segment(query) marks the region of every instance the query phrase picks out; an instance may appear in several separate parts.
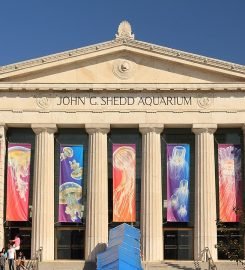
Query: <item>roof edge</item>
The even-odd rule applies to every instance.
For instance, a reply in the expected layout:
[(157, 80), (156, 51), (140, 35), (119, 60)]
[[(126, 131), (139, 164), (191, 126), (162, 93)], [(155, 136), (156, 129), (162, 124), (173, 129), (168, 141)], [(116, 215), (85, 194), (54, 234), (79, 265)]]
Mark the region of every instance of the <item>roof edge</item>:
[(188, 61), (206, 66), (223, 69), (224, 70), (241, 74), (245, 75), (245, 65), (242, 65), (213, 58), (199, 55), (191, 53), (154, 44), (128, 38), (115, 38), (117, 39), (83, 47), (62, 52), (28, 60), (15, 63), (3, 66), (0, 67), (0, 75), (8, 74), (9, 73), (24, 69), (42, 65), (79, 56), (101, 51), (108, 49), (117, 47), (122, 45), (147, 51), (158, 54), (176, 58), (177, 59)]

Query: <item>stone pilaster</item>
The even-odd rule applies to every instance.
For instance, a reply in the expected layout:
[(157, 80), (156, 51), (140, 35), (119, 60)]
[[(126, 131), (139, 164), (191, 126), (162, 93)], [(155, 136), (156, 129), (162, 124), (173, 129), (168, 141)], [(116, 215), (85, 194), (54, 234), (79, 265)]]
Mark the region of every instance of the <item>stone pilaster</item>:
[[(243, 160), (245, 160), (245, 124), (242, 125), (243, 135)], [(244, 241), (243, 239), (243, 244), (245, 248), (245, 235), (245, 233), (243, 236)], [(244, 175), (245, 173), (244, 168), (243, 170)], [(243, 203), (243, 210), (245, 206)], [(244, 250), (244, 257), (245, 255), (245, 249)], [(244, 167), (245, 169), (245, 165), (244, 163)], [(242, 167), (243, 169), (243, 166)]]
[(6, 140), (5, 135), (6, 131), (6, 127), (4, 124), (0, 123), (0, 246), (3, 247), (4, 247), (4, 202), (5, 196), (4, 192), (5, 174), (5, 164), (6, 144)]
[(195, 217), (194, 240), (194, 257), (196, 260), (200, 260), (200, 254), (207, 246), (210, 250), (213, 260), (217, 260), (217, 249), (214, 247), (217, 243), (217, 229), (216, 222), (217, 218), (216, 207), (216, 196), (215, 173), (214, 141), (214, 137), (213, 133), (217, 130), (217, 124), (194, 124), (192, 130), (195, 134)]
[(163, 125), (155, 124), (151, 125), (140, 125), (139, 129), (142, 134), (142, 164), (141, 187), (141, 219), (140, 223), (141, 231), (141, 238), (143, 258), (144, 261), (159, 261), (163, 259), (163, 250), (162, 207), (162, 191), (161, 160), (161, 150), (160, 135), (163, 130)]
[(56, 125), (52, 124), (33, 124), (32, 128), (36, 135), (35, 146), (34, 174), (33, 193), (32, 222), (32, 256), (34, 256), (36, 251), (41, 247), (43, 248), (42, 255), (42, 260), (46, 261), (50, 260), (54, 260), (54, 134), (57, 130)]
[(88, 261), (96, 261), (96, 254), (104, 250), (108, 241), (108, 172), (107, 149), (107, 134), (110, 130), (110, 126), (106, 124), (104, 125), (100, 124), (94, 125), (87, 125), (85, 127), (89, 135), (88, 172), (87, 197), (86, 225), (85, 248), (85, 259)]

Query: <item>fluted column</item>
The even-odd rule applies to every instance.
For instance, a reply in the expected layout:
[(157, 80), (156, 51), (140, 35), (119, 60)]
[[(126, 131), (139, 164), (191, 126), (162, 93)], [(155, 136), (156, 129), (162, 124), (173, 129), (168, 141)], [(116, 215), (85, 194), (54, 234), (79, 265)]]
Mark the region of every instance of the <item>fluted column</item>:
[(163, 240), (162, 217), (162, 191), (161, 160), (161, 150), (160, 135), (163, 130), (163, 125), (155, 124), (151, 125), (140, 125), (139, 128), (142, 135), (142, 164), (141, 187), (141, 219), (140, 223), (141, 229), (141, 238), (143, 258), (144, 261), (159, 261), (163, 259)]
[(208, 247), (214, 260), (217, 260), (217, 249), (214, 247), (217, 243), (217, 229), (216, 222), (217, 218), (216, 207), (216, 196), (215, 173), (214, 141), (214, 137), (213, 133), (217, 130), (217, 124), (194, 124), (192, 130), (195, 134), (195, 217), (194, 240), (194, 256), (196, 260), (200, 259), (201, 251)]
[(36, 135), (35, 146), (34, 174), (33, 193), (32, 223), (32, 257), (35, 253), (41, 246), (43, 248), (42, 259), (45, 261), (54, 260), (54, 134), (56, 131), (56, 125), (52, 124), (33, 124), (32, 128)]
[(4, 191), (5, 167), (5, 163), (6, 145), (6, 139), (5, 137), (6, 127), (5, 125), (0, 123), (0, 246), (3, 247), (4, 247), (4, 198), (5, 196)]
[(88, 125), (84, 126), (89, 135), (88, 172), (87, 199), (86, 223), (85, 254), (85, 259), (89, 261), (95, 261), (97, 253), (103, 251), (108, 241), (108, 173), (107, 150), (107, 133), (109, 132), (110, 126), (106, 124)]

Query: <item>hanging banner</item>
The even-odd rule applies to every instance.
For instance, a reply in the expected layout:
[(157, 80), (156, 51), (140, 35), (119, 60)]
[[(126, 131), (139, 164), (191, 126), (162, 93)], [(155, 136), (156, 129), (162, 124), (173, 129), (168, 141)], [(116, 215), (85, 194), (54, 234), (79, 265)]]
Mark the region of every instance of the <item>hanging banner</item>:
[(172, 222), (189, 222), (189, 188), (190, 178), (189, 174), (190, 168), (190, 144), (168, 144), (167, 147), (167, 202), (168, 200), (167, 209), (167, 221)]
[(58, 222), (81, 222), (83, 215), (84, 210), (84, 206), (82, 203), (83, 174), (83, 145), (60, 145), (60, 165), (59, 188), (59, 211)]
[(136, 222), (136, 144), (113, 144), (113, 222)]
[(241, 157), (241, 146), (232, 144), (218, 144), (218, 159), (219, 181), (219, 206), (220, 220), (224, 222), (239, 222), (240, 219), (238, 213), (236, 213), (235, 209), (242, 209), (242, 180)]
[(10, 143), (8, 146), (8, 153), (7, 176), (7, 198), (6, 221), (27, 221), (28, 219), (29, 192), (30, 174), (31, 144), (18, 144)]

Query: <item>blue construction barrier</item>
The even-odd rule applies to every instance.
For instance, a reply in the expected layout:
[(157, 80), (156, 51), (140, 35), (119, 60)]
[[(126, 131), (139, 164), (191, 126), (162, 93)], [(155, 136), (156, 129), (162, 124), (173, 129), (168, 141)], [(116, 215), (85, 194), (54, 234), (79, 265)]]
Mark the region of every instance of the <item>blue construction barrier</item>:
[(132, 226), (128, 225), (129, 224), (124, 223), (110, 230), (109, 235), (109, 241), (107, 249), (103, 252), (97, 255), (97, 270), (143, 270), (141, 263), (140, 238), (140, 231)]

